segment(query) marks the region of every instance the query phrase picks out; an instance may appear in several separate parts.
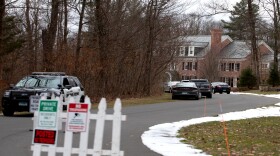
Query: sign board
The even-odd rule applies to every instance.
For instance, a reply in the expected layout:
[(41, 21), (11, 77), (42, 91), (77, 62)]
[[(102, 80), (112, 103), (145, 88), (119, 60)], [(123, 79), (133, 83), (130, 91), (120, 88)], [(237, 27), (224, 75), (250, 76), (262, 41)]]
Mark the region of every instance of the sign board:
[(88, 115), (88, 108), (89, 110), (88, 104), (70, 103), (69, 103), (68, 107), (67, 116), (66, 129), (67, 131), (80, 132), (85, 132), (86, 130), (87, 121)]
[(58, 101), (56, 100), (40, 100), (39, 108), (38, 113), (38, 123), (37, 128), (44, 129), (57, 129), (57, 117), (58, 105)]
[(29, 112), (35, 113), (33, 112), (38, 111), (39, 103), (41, 96), (37, 95), (31, 95), (30, 98), (30, 103)]
[(39, 129), (35, 129), (33, 135), (34, 133), (33, 139), (33, 143), (37, 144), (41, 144), (54, 145), (56, 144), (57, 130), (49, 130)]

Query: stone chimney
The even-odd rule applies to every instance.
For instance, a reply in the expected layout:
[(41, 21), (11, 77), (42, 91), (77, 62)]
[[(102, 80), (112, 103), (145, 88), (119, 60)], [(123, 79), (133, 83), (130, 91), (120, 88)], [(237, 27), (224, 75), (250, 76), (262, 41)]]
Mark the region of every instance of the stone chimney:
[(221, 42), (222, 30), (217, 28), (214, 28), (210, 30), (211, 34), (211, 49), (219, 48), (221, 45), (220, 46)]

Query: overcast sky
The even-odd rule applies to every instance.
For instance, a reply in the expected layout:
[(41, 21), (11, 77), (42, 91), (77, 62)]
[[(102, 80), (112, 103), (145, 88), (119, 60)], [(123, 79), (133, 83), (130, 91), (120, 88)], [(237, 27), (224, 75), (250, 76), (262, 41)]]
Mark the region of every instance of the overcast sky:
[[(242, 1), (240, 0), (179, 0), (187, 6), (186, 9), (186, 13), (194, 12), (199, 13), (206, 13), (206, 14), (211, 12), (212, 10), (206, 8), (205, 5), (207, 4), (211, 4), (215, 3), (222, 4), (228, 6), (231, 10), (235, 4), (236, 6), (236, 3)], [(215, 20), (219, 20), (223, 19), (224, 20), (228, 20), (230, 15), (231, 14), (217, 14), (219, 15), (212, 16)]]

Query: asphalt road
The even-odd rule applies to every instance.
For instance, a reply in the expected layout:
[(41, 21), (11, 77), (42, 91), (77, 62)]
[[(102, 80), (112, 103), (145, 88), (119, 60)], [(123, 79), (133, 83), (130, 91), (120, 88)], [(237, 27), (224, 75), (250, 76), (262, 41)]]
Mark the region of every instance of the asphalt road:
[[(124, 115), (127, 115), (127, 121), (122, 122), (121, 150), (123, 150), (125, 156), (158, 156), (160, 155), (150, 150), (149, 148), (142, 144), (141, 135), (145, 131), (151, 126), (158, 124), (177, 121), (206, 116), (211, 116), (221, 114), (220, 105), (221, 102), (223, 113), (243, 110), (279, 103), (280, 99), (262, 97), (250, 95), (239, 95), (229, 94), (231, 95), (223, 94), (214, 94), (212, 99), (188, 100), (180, 100), (168, 103), (155, 104), (125, 107), (122, 111)], [(32, 154), (30, 149), (33, 131), (32, 115), (17, 115), (19, 116), (9, 117), (0, 116), (0, 156), (31, 156)], [(105, 126), (104, 148), (110, 149), (111, 141), (112, 122), (109, 121)], [(92, 148), (94, 132), (93, 128), (90, 132), (89, 141), (89, 147)], [(62, 145), (64, 131), (60, 131), (58, 135), (58, 145)], [(74, 146), (78, 145), (79, 134), (74, 134)], [(107, 113), (112, 113), (112, 109), (108, 109)], [(91, 126), (94, 126), (94, 121)], [(206, 103), (206, 109), (204, 108)]]

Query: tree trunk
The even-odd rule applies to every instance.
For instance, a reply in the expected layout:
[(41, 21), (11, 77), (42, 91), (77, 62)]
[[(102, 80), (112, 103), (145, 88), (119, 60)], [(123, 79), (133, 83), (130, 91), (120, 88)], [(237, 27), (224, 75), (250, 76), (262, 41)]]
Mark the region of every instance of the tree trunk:
[[(274, 21), (273, 19), (274, 25), (274, 31), (275, 29), (274, 34), (274, 67), (277, 72), (278, 70), (278, 55), (279, 51), (278, 47), (279, 48), (278, 44), (279, 36), (279, 23), (278, 25), (279, 21), (280, 13), (279, 4), (278, 0), (275, 1), (273, 0), (274, 14)], [(275, 6), (275, 2), (276, 4), (276, 9)]]
[(98, 49), (100, 64), (101, 69), (100, 70), (99, 74), (100, 82), (99, 81), (100, 89), (100, 94), (102, 95), (106, 95), (108, 86), (107, 88), (108, 75), (106, 74), (106, 70), (110, 70), (107, 67), (107, 61), (108, 57), (106, 49), (107, 43), (106, 45), (107, 40), (107, 36), (106, 25), (105, 19), (106, 19), (105, 15), (101, 13), (104, 13), (104, 9), (102, 9), (102, 0), (96, 0), (96, 13), (95, 11), (96, 17), (96, 26), (97, 30), (98, 46), (99, 46)]
[(52, 0), (51, 5), (52, 6), (51, 11), (51, 20), (48, 28), (43, 30), (42, 29), (42, 34), (43, 52), (43, 58), (45, 71), (51, 71), (54, 69), (53, 64), (53, 50), (56, 37), (57, 27), (59, 10), (60, 0)]
[(259, 86), (260, 80), (259, 62), (259, 56), (257, 46), (256, 32), (255, 27), (256, 27), (255, 22), (256, 19), (255, 18), (253, 12), (252, 4), (252, 0), (248, 0), (248, 11), (249, 23), (251, 38), (251, 45), (252, 53), (253, 61), (252, 59), (253, 69), (257, 79), (257, 86)]
[(78, 73), (79, 57), (80, 57), (81, 41), (81, 36), (83, 25), (84, 13), (86, 4), (86, 0), (83, 0), (82, 2), (82, 6), (80, 16), (78, 30), (77, 38), (76, 53), (75, 68), (75, 73)]
[[(3, 55), (3, 50), (2, 52), (3, 48), (3, 21), (5, 14), (5, 0), (0, 0), (0, 56)], [(2, 61), (0, 58), (0, 81), (2, 78)]]
[(26, 22), (27, 40), (27, 51), (28, 55), (29, 65), (28, 69), (29, 73), (35, 70), (36, 65), (34, 65), (34, 64), (36, 60), (33, 58), (35, 58), (34, 53), (33, 34), (31, 26), (30, 18), (29, 14), (30, 10), (30, 0), (26, 0), (26, 8), (25, 12)]

